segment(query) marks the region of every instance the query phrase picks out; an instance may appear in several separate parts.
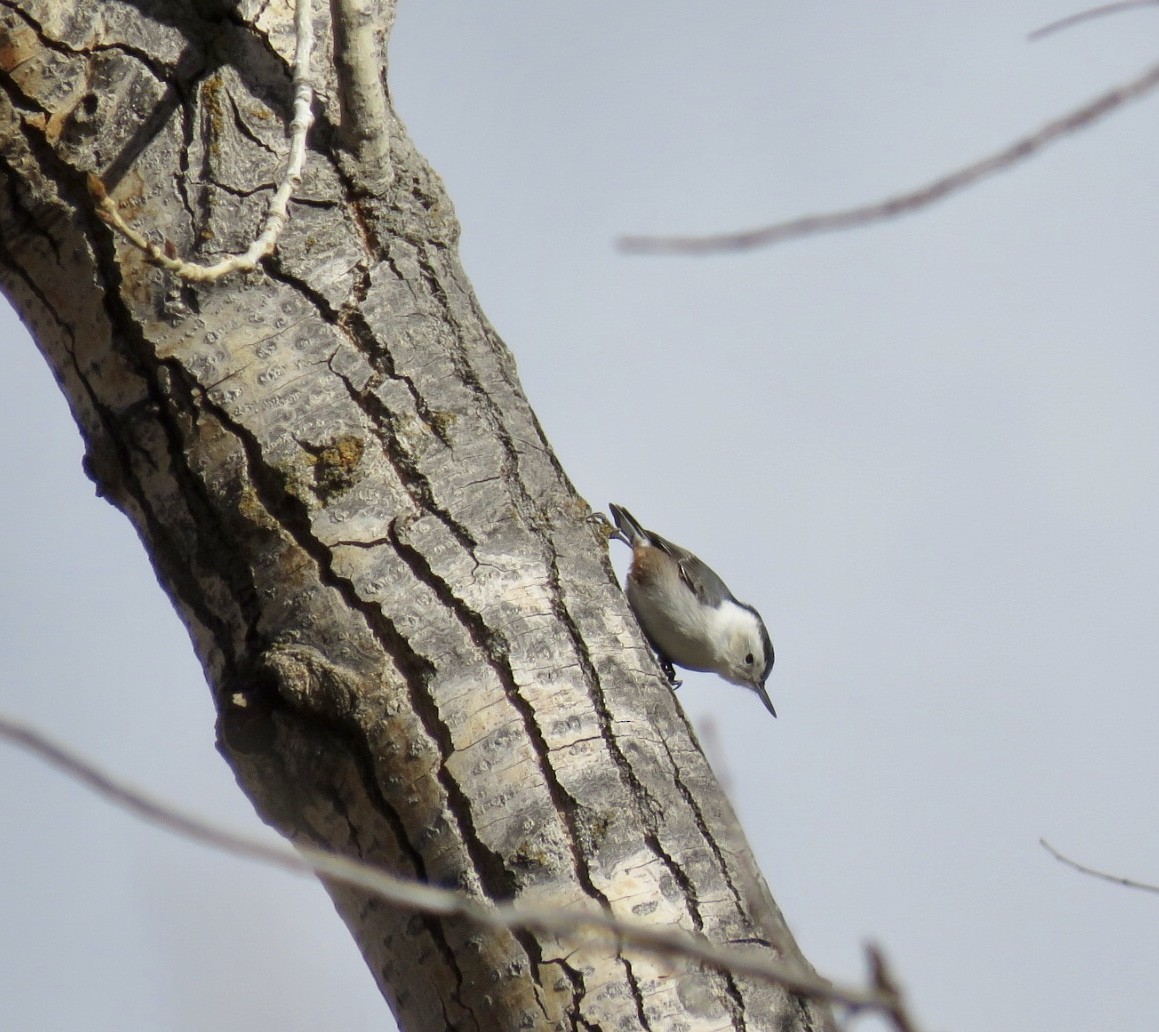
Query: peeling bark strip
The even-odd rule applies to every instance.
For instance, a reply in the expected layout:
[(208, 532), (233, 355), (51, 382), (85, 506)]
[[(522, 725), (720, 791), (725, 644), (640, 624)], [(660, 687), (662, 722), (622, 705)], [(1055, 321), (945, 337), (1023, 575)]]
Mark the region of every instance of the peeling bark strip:
[[(201, 262), (244, 248), (254, 236), (285, 158), (292, 100), (293, 8), (287, 1), (0, 0), (0, 279), (62, 384), (87, 445), (86, 467), (100, 491), (132, 520), (191, 636), (219, 705), (219, 746), (263, 818), (288, 836), (484, 897), (602, 907), (800, 958), (730, 810), (625, 606), (581, 501), (559, 467), (520, 388), (511, 356), (485, 319), (457, 261), (457, 223), (443, 188), (390, 113), (390, 186), (380, 195), (363, 187), (343, 140), (328, 10), (315, 10), (317, 117), (289, 225), (262, 273), (205, 286), (178, 282), (109, 230), (94, 210), (85, 181), (97, 175), (135, 229)], [(547, 935), (485, 933), (465, 923), (404, 917), (356, 891), (332, 887), (333, 897), (403, 1027), (409, 1030), (553, 1028), (808, 1029), (828, 1026), (829, 1014), (764, 985), (598, 949), (569, 950)]]

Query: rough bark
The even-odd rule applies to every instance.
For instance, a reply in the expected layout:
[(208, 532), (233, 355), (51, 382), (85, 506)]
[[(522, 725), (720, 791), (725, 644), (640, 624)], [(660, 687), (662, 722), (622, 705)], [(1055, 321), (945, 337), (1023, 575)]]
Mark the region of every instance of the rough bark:
[[(218, 744), (262, 818), (286, 835), (483, 897), (598, 907), (798, 956), (734, 817), (626, 608), (584, 503), (560, 469), (521, 390), (511, 356), (485, 319), (457, 261), (457, 221), (441, 185), (390, 112), (392, 181), (382, 194), (363, 189), (342, 146), (329, 12), (315, 11), (317, 104), (309, 161), (279, 248), (259, 274), (193, 287), (158, 270), (96, 217), (85, 175), (98, 175), (133, 226), (186, 256), (209, 260), (252, 239), (284, 157), (291, 96), (292, 4), (199, 0), (0, 0), (0, 281), (55, 372), (86, 441), (86, 468), (100, 492), (130, 518), (189, 631), (219, 709)], [(403, 1028), (810, 1028), (829, 1024), (828, 1014), (777, 989), (734, 977), (529, 934), (484, 934), (464, 923), (415, 918), (333, 885), (332, 896)]]

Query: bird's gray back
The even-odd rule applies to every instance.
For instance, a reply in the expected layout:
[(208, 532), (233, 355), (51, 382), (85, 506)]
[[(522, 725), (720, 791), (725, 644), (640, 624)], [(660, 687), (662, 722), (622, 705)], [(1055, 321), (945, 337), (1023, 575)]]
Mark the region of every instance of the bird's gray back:
[(721, 578), (706, 564), (692, 553), (655, 534), (651, 534), (654, 543), (675, 558), (679, 566), (681, 578), (701, 603), (712, 608), (717, 608), (726, 600), (734, 600), (733, 596)]

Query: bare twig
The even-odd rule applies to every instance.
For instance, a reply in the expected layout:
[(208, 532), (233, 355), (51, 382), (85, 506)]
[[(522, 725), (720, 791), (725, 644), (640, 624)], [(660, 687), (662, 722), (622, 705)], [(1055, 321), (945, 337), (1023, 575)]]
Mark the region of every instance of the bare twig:
[(1159, 885), (1151, 884), (1137, 881), (1098, 870), (1082, 864), (1068, 857), (1060, 852), (1047, 841), (1040, 838), (1040, 845), (1056, 859), (1071, 868), (1081, 873), (1126, 887), (1153, 893), (1159, 893)]
[(311, 0), (297, 0), (295, 11), (295, 31), (296, 41), (292, 77), (294, 89), (293, 116), (289, 127), (290, 147), (286, 169), (268, 207), (262, 230), (245, 252), (230, 255), (211, 265), (188, 262), (171, 253), (171, 244), (163, 250), (129, 225), (121, 215), (117, 204), (97, 177), (90, 175), (88, 183), (99, 217), (145, 254), (149, 261), (189, 281), (206, 283), (217, 281), (232, 273), (253, 271), (260, 261), (273, 252), (288, 218), (288, 204), (293, 191), (299, 186), (306, 156), (306, 138), (313, 121), (313, 90), (310, 74), (310, 59), (314, 44)]
[(900, 987), (883, 952), (876, 944), (870, 943), (865, 948), (870, 970), (870, 983), (878, 991), (893, 1001), (888, 1014), (898, 1032), (917, 1032), (917, 1025), (910, 1014)]
[(822, 232), (858, 227), (914, 211), (1024, 160), (1046, 146), (1096, 121), (1130, 101), (1139, 98), (1159, 85), (1159, 65), (1155, 65), (1137, 78), (1121, 84), (1074, 110), (1050, 122), (999, 151), (907, 193), (896, 195), (874, 203), (834, 212), (811, 215), (750, 230), (715, 235), (667, 237), (642, 235), (621, 237), (618, 246), (627, 252), (699, 254), (743, 250)]
[(1036, 41), (1050, 34), (1098, 17), (1118, 13), (1130, 9), (1155, 5), (1159, 0), (1119, 0), (1119, 2), (1104, 4), (1066, 17), (1046, 25), (1029, 33), (1027, 37), (1028, 41)]
[(879, 978), (868, 988), (835, 984), (802, 967), (755, 951), (714, 944), (703, 937), (685, 931), (616, 917), (608, 910), (593, 907), (581, 910), (542, 905), (498, 904), (395, 876), (382, 869), (307, 846), (297, 845), (295, 853), (237, 833), (185, 813), (109, 775), (35, 729), (0, 714), (0, 737), (24, 748), (135, 815), (185, 837), (226, 852), (298, 874), (314, 874), (367, 891), (405, 910), (440, 917), (460, 917), (495, 930), (528, 929), (573, 940), (580, 937), (602, 939), (662, 956), (687, 959), (775, 984), (800, 996), (884, 1014), (902, 1032), (915, 1032), (896, 986)]

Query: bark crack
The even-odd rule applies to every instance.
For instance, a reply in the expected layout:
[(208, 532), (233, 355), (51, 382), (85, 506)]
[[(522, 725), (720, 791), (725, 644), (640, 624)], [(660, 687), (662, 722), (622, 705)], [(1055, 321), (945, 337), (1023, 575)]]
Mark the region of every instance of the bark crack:
[(190, 234), (195, 238), (198, 216), (193, 200), (190, 196), (191, 150), (196, 134), (196, 121), (197, 115), (194, 104), (189, 103), (186, 96), (186, 102), (181, 105), (181, 143), (178, 149), (178, 167), (175, 179), (176, 190), (189, 221)]
[[(348, 331), (354, 343), (360, 346), (363, 355), (380, 374), (404, 385), (413, 402), (417, 414), (429, 431), (447, 448), (452, 448), (452, 443), (441, 420), (436, 418), (412, 378), (398, 371), (389, 347), (384, 344), (362, 314), (362, 306), (369, 295), (372, 284), (368, 270), (363, 267), (351, 293), (350, 300), (344, 304), (339, 321)], [(384, 261), (398, 280), (410, 287), (410, 282), (387, 250)], [(370, 245), (363, 226), (359, 226), (365, 245)]]
[[(9, 73), (0, 77), (0, 81), (12, 105), (17, 111), (33, 113), (48, 117), (52, 112), (42, 104), (34, 97), (24, 92)], [(21, 119), (21, 129), (27, 137), (29, 131), (25, 119)]]
[(602, 1026), (597, 1022), (590, 1021), (583, 1016), (581, 1009), (586, 999), (586, 984), (582, 971), (575, 968), (563, 957), (556, 962), (571, 985), (571, 995), (576, 1005), (567, 1012), (567, 1016), (570, 1020), (572, 1029), (582, 1028), (590, 1032), (602, 1032)]
[(492, 667), (521, 720), (524, 730), (533, 746), (543, 776), (556, 809), (568, 830), (574, 873), (589, 895), (607, 906), (609, 901), (593, 882), (582, 851), (578, 845), (580, 837), (574, 822), (578, 802), (563, 786), (549, 760), (550, 751), (532, 706), (524, 699), (510, 663), (508, 644), (502, 634), (492, 629), (481, 615), (456, 595), (448, 584), (436, 574), (423, 554), (399, 535), (396, 521), (392, 521), (388, 532), (393, 546), (418, 580), (429, 586), (439, 599), (455, 616)]
[[(218, 558), (207, 561), (206, 567), (232, 584), (231, 597), (236, 601), (246, 630), (245, 639), (249, 646), (256, 645), (256, 627), (261, 611), (257, 587), (241, 554), (225, 543), (234, 540), (202, 478), (189, 465), (186, 458), (187, 441), (171, 408), (182, 407), (193, 425), (199, 421), (198, 408), (178, 363), (158, 363), (149, 371), (138, 371), (153, 402), (149, 407), (149, 417), (163, 430), (171, 472), (186, 486), (182, 496), (192, 504), (188, 517), (196, 535), (192, 561), (198, 563), (202, 552)], [(166, 571), (175, 595), (185, 602), (196, 601), (190, 608), (210, 634), (225, 665), (224, 683), (231, 683), (239, 671), (236, 648), (227, 617), (218, 614), (215, 607), (206, 596), (199, 579), (179, 562), (168, 562)], [(181, 543), (166, 531), (164, 522), (155, 512), (140, 488), (134, 496), (158, 546), (157, 556), (182, 555)], [(138, 337), (136, 324), (127, 316), (112, 323), (134, 338), (136, 363), (141, 367), (145, 341)], [(177, 374), (168, 378), (168, 391), (161, 383), (161, 371), (166, 369)], [(113, 430), (112, 438), (121, 447), (121, 436)], [(107, 291), (108, 304), (113, 306), (114, 291)], [(232, 552), (227, 559), (219, 555), (224, 547)], [(129, 459), (124, 458), (124, 469), (134, 469)]]
[[(4, 235), (0, 235), (0, 262), (8, 272), (18, 278), (20, 282), (37, 301), (45, 315), (67, 336), (70, 343), (68, 350), (72, 356), (76, 338), (71, 326), (59, 318), (55, 306), (43, 291), (39, 284), (31, 277), (9, 249)], [(29, 219), (21, 228), (46, 241), (59, 263), (60, 253), (56, 239), (41, 229), (39, 225)], [(9, 164), (0, 155), (0, 173), (13, 183), (14, 174)], [(17, 190), (12, 189), (9, 194), (18, 213), (27, 217), (27, 214), (20, 205)]]
[[(338, 373), (352, 400), (380, 431), (376, 436), (383, 447), (385, 456), (416, 503), (437, 517), (475, 562), (477, 543), (471, 532), (437, 502), (431, 483), (405, 448), (397, 424), (397, 417), (373, 390), (357, 390), (348, 378)], [(336, 317), (336, 323), (377, 373), (403, 385), (412, 399), (416, 414), (423, 424), (444, 447), (452, 447), (444, 425), (432, 412), (411, 378), (398, 372), (388, 349), (383, 346), (359, 309), (369, 287), (369, 278), (364, 274), (351, 300)]]
[[(339, 591), (351, 608), (360, 613), (407, 680), (425, 684), (434, 673), (434, 663), (413, 649), (406, 638), (378, 606), (362, 598), (348, 579), (337, 574), (333, 568), (333, 557), (327, 547), (314, 536), (310, 528), (309, 512), (306, 503), (288, 490), (282, 476), (264, 461), (260, 444), (250, 431), (203, 393), (201, 402), (239, 442), (246, 456), (248, 472), (265, 509), (317, 565), (325, 583)], [(170, 360), (177, 369), (184, 370), (175, 360)]]
[(280, 160), (284, 157), (263, 140), (256, 135), (245, 120), (231, 91), (224, 90), (225, 95), (230, 107), (233, 123), (242, 136), (271, 156)]
[[(459, 840), (468, 853), (485, 895), (491, 898), (510, 898), (513, 888), (509, 874), (500, 857), (482, 843), (473, 826), (470, 801), (448, 769), (446, 762), (454, 750), (449, 731), (440, 718), (433, 703), (422, 689), (435, 672), (434, 664), (416, 651), (379, 607), (363, 599), (350, 581), (334, 572), (331, 551), (309, 532), (308, 510), (302, 501), (285, 491), (276, 474), (262, 461), (259, 443), (242, 427), (233, 422), (227, 414), (217, 409), (217, 415), (227, 429), (237, 437), (246, 455), (250, 478), (266, 509), (316, 563), (322, 581), (338, 591), (352, 610), (359, 613), (403, 674), (403, 680), (413, 710), (419, 718), (425, 734), (436, 747), (439, 758), (435, 776), (447, 798), (448, 809), (457, 827)], [(520, 935), (513, 938), (527, 951)], [(456, 976), (461, 980), (461, 972), (456, 968)]]
[[(424, 555), (398, 534), (398, 520), (392, 520), (388, 532), (391, 543), (417, 580), (427, 585), (454, 615), (497, 676), (507, 696), (520, 718), (524, 731), (532, 745), (542, 775), (556, 810), (567, 831), (574, 875), (587, 894), (607, 908), (610, 902), (594, 883), (581, 848), (575, 818), (578, 803), (563, 786), (549, 760), (549, 749), (531, 706), (521, 695), (509, 658), (507, 641), (489, 626), (483, 616), (458, 597), (444, 580), (437, 575)], [(538, 944), (530, 933), (515, 933), (538, 972), (542, 961), (542, 955)], [(515, 883), (502, 858), (495, 856), (502, 865), (508, 898), (514, 897)]]
[(646, 1012), (644, 1000), (640, 985), (630, 961), (625, 957), (621, 957), (635, 1004), (637, 1015), (643, 1029), (651, 1030), (652, 1026)]
[(691, 812), (695, 824), (703, 840), (713, 856), (731, 895), (738, 913), (747, 916), (743, 906), (742, 896), (732, 877), (728, 856), (719, 846), (712, 835), (703, 812), (691, 791), (680, 776), (680, 767), (670, 749), (667, 742), (661, 739), (661, 743), (669, 760), (674, 783), (678, 791)]
[(49, 50), (72, 57), (77, 56), (86, 57), (96, 52), (119, 52), (134, 58), (147, 67), (156, 78), (164, 79), (168, 73), (163, 70), (164, 66), (149, 54), (140, 50), (121, 40), (111, 43), (94, 41), (83, 46), (76, 46), (49, 34), (43, 24), (14, 0), (0, 0), (0, 4), (15, 15), (34, 31), (41, 43)]
[[(425, 885), (430, 883), (429, 873), (422, 854), (409, 837), (404, 820), (384, 793), (377, 778), (374, 761), (365, 739), (357, 733), (357, 728), (327, 715), (313, 713), (307, 718), (301, 714), (294, 714), (297, 720), (308, 720), (311, 735), (320, 729), (324, 738), (345, 743), (344, 753), (351, 759), (368, 799), (389, 827), (400, 850), (412, 868), (409, 874)], [(462, 995), (464, 977), (455, 952), (448, 940), (442, 921), (430, 915), (414, 915), (410, 920), (418, 920), (426, 930), (447, 969), (454, 974), (456, 983), (451, 997), (465, 1010), (469, 1009), (463, 1004)], [(369, 862), (376, 862), (376, 858), (367, 855), (358, 839), (356, 822), (350, 819), (345, 803), (337, 793), (332, 793), (330, 797), (336, 811), (349, 827), (357, 856)], [(322, 839), (315, 843), (325, 849), (329, 844)], [(288, 709), (284, 701), (279, 696), (279, 704)]]

